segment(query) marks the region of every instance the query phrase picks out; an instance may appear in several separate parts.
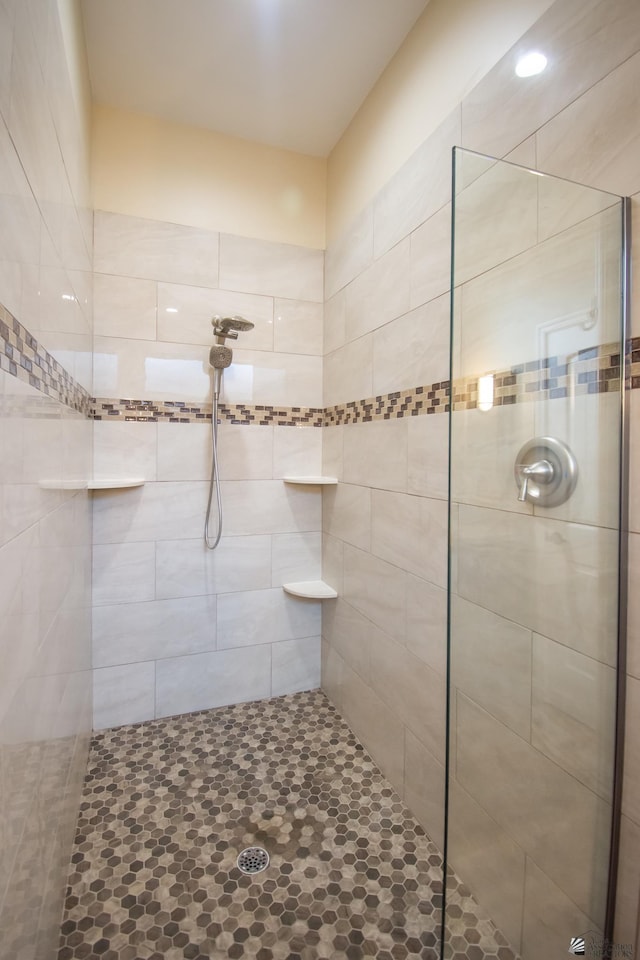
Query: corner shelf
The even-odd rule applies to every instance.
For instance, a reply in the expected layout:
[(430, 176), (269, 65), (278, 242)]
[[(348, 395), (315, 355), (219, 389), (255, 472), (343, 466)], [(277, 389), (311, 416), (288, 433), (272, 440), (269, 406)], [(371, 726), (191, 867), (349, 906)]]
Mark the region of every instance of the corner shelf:
[(335, 485), (338, 483), (338, 479), (334, 477), (322, 476), (286, 476), (282, 478), (284, 483), (310, 485)]
[(283, 590), (293, 596), (312, 599), (330, 599), (337, 598), (338, 594), (335, 590), (323, 581), (319, 580), (305, 581), (283, 584)]
[(143, 478), (132, 478), (110, 479), (107, 478), (103, 479), (96, 479), (88, 482), (88, 490), (102, 490), (121, 489), (137, 487), (144, 485), (145, 481)]

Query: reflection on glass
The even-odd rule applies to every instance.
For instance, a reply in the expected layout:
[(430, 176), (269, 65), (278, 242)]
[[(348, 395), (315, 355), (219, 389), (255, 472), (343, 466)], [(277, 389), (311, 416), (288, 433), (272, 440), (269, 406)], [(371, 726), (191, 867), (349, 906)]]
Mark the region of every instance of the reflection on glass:
[[(450, 513), (451, 532), (449, 636), (450, 686), (447, 859), (448, 871), (444, 925), (444, 957), (459, 956), (473, 942), (487, 955), (498, 948), (534, 960), (567, 955), (572, 937), (604, 929), (609, 865), (616, 702), (621, 384), (621, 199), (462, 150), (455, 150)], [(554, 437), (569, 448), (578, 462), (578, 483), (565, 503), (544, 507), (528, 494), (515, 462), (527, 440)], [(551, 468), (541, 459), (531, 466), (531, 475), (543, 486)]]

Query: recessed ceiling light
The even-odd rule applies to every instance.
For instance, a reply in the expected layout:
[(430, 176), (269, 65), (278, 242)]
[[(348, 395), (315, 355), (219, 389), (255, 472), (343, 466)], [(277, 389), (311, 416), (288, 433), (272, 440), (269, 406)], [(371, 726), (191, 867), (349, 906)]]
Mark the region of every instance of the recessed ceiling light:
[(166, 312), (171, 313), (177, 313), (178, 311), (178, 309), (173, 307), (168, 307), (167, 309), (166, 307)]
[(536, 75), (542, 72), (545, 68), (547, 64), (547, 59), (545, 55), (537, 51), (532, 51), (521, 56), (517, 62), (515, 69), (516, 75), (520, 77), (528, 77)]

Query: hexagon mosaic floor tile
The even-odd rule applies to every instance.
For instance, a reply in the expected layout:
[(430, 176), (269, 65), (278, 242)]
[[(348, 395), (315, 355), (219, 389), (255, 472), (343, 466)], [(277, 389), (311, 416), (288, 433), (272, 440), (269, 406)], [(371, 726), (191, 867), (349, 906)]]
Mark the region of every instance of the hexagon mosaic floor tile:
[[(257, 960), (313, 960), (317, 958), (399, 960), (411, 956), (437, 960), (442, 892), (442, 857), (331, 704), (320, 690), (117, 728), (94, 735), (73, 854), (58, 960), (211, 960), (250, 958)], [(513, 960), (514, 955), (491, 922), (483, 918), (465, 886), (457, 883), (448, 900), (456, 927), (448, 954), (461, 960)], [(248, 847), (262, 847), (270, 860), (263, 871), (245, 875), (237, 865), (238, 856)], [(262, 866), (257, 853), (246, 857), (251, 867)]]

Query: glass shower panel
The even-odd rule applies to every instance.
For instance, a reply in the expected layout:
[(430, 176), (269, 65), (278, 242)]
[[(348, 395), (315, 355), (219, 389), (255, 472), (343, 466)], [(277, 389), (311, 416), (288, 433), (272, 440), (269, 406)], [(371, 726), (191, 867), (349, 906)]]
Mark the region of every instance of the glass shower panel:
[(572, 938), (602, 936), (605, 923), (612, 816), (618, 646), (618, 592), (621, 430), (621, 285), (623, 204), (620, 198), (457, 148), (454, 155), (450, 476), (449, 743), (447, 789), (447, 877), (443, 956), (523, 957), (527, 960), (552, 960), (568, 956)]

